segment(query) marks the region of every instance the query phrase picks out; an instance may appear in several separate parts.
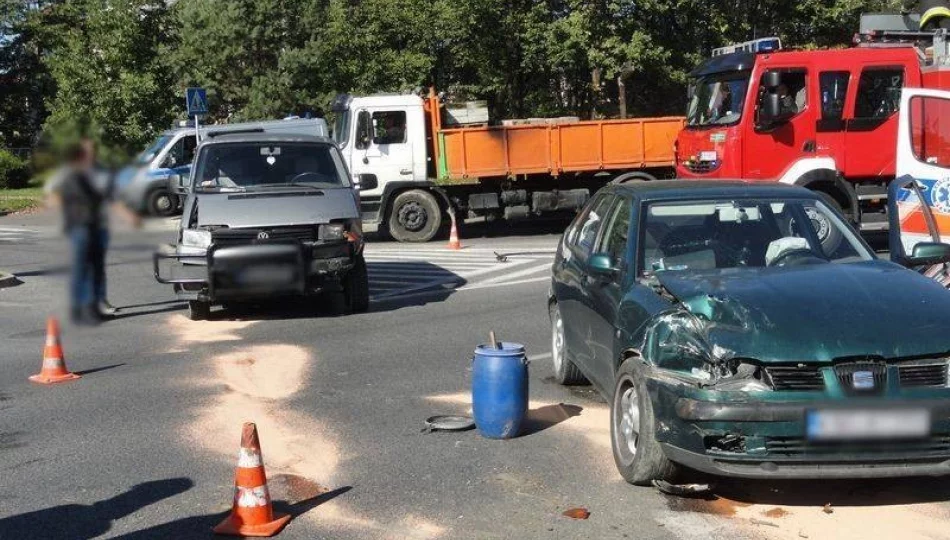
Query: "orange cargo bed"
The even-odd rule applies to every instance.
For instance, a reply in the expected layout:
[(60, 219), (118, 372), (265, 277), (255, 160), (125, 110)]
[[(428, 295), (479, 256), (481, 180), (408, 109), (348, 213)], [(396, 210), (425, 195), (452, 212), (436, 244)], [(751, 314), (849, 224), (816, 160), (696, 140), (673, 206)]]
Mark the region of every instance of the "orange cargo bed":
[(562, 173), (591, 172), (673, 166), (673, 142), (686, 121), (681, 117), (659, 117), (604, 120), (561, 123), (443, 129), (438, 131), (439, 162), (438, 167), (439, 177), (444, 179), (512, 176), (517, 175), (544, 174), (558, 175)]

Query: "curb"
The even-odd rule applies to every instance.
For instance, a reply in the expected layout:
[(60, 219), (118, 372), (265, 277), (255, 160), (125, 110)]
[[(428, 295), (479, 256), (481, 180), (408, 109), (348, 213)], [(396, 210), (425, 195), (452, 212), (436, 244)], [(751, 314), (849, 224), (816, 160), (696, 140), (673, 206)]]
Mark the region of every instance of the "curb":
[(13, 274), (5, 272), (0, 269), (0, 289), (7, 287), (11, 287), (20, 283), (20, 280)]

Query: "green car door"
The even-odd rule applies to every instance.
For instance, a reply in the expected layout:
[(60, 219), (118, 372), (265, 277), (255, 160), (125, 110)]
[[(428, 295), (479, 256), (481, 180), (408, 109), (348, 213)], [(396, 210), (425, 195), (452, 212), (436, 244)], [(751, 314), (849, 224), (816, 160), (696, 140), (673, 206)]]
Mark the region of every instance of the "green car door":
[(585, 283), (588, 301), (586, 318), (591, 330), (591, 350), (593, 359), (590, 371), (592, 377), (596, 378), (599, 385), (609, 389), (613, 383), (614, 375), (615, 345), (617, 337), (617, 315), (620, 302), (624, 295), (624, 284), (628, 272), (634, 272), (634, 266), (627, 261), (628, 241), (630, 236), (631, 200), (623, 196), (618, 196), (616, 204), (612, 207), (594, 253), (588, 260)]

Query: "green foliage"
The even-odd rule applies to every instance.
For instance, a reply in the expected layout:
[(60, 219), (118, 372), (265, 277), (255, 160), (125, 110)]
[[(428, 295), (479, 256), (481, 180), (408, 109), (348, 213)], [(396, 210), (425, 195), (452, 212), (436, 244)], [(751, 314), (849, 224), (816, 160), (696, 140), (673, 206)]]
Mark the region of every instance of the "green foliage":
[(11, 152), (5, 149), (0, 149), (0, 189), (19, 189), (27, 186), (30, 179), (30, 170), (28, 162), (19, 158)]
[(862, 11), (897, 11), (898, 0), (399, 0), (0, 0), (3, 39), (0, 45), (0, 141), (10, 147), (34, 145), (41, 126), (52, 143), (86, 133), (101, 141), (108, 157), (132, 154), (173, 121), (184, 117), (183, 89), (198, 85), (208, 89), (211, 122), (271, 118), (292, 114), (319, 113), (336, 92), (400, 92), (433, 85), (455, 97), (489, 99), (496, 118), (557, 115), (608, 116), (619, 114), (618, 83), (624, 81), (629, 114), (682, 114), (687, 75), (716, 45), (776, 34), (789, 46), (808, 48), (847, 45)]

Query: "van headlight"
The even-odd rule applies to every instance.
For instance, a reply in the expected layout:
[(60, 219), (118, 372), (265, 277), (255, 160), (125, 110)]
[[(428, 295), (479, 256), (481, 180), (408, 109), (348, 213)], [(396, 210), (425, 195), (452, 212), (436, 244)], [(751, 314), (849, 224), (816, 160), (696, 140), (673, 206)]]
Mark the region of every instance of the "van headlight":
[(321, 241), (336, 241), (344, 239), (345, 228), (345, 224), (341, 223), (332, 223), (328, 224), (323, 224), (319, 226), (318, 236)]
[(185, 229), (182, 233), (182, 238), (181, 245), (187, 247), (191, 247), (205, 249), (209, 248), (212, 240), (210, 231), (204, 230)]

